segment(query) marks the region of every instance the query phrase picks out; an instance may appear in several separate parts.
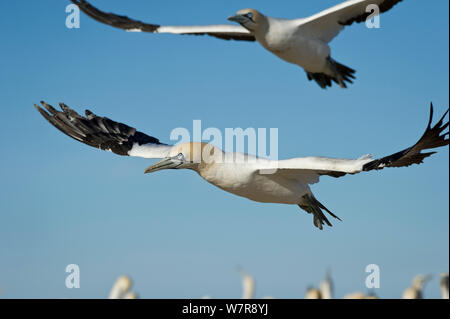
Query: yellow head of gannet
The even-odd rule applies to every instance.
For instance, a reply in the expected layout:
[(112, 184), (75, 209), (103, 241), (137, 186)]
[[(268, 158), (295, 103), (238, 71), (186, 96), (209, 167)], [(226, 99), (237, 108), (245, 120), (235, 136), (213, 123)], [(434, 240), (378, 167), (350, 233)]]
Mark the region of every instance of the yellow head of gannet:
[(238, 10), (237, 14), (228, 18), (229, 21), (237, 22), (250, 31), (255, 31), (262, 27), (266, 21), (266, 20), (265, 16), (258, 11), (254, 9), (243, 9), (239, 11)]
[(189, 142), (172, 147), (167, 156), (160, 161), (148, 167), (145, 171), (145, 173), (150, 173), (165, 169), (189, 169), (198, 171), (207, 169), (210, 166), (223, 160), (223, 152), (219, 149), (210, 144), (199, 142)]

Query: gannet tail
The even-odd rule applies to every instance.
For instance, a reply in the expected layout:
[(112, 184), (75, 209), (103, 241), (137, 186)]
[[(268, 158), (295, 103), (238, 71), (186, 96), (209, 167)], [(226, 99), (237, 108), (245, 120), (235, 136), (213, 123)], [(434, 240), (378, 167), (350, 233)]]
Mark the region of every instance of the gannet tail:
[(324, 89), (332, 86), (332, 81), (338, 84), (342, 88), (348, 88), (346, 83), (353, 83), (352, 79), (356, 79), (355, 78), (354, 74), (356, 71), (344, 65), (337, 62), (330, 57), (328, 57), (327, 62), (329, 70), (333, 73), (333, 76), (323, 73), (315, 73), (307, 72), (307, 76), (308, 80), (312, 80), (316, 81), (319, 86)]
[(321, 230), (323, 229), (323, 225), (325, 222), (328, 226), (332, 227), (332, 225), (327, 218), (323, 212), (322, 209), (324, 210), (333, 217), (341, 221), (339, 217), (335, 215), (316, 199), (312, 193), (304, 195), (301, 199), (301, 203), (297, 205), (309, 214), (313, 214), (313, 222), (315, 226)]

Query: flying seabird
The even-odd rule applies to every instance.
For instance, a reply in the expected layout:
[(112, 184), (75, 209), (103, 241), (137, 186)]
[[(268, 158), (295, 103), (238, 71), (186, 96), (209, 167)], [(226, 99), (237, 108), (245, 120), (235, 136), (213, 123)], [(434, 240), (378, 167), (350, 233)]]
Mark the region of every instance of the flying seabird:
[(189, 35), (207, 35), (226, 40), (256, 41), (269, 51), (283, 60), (301, 67), (307, 72), (307, 79), (316, 81), (321, 88), (331, 87), (333, 82), (337, 83), (342, 88), (347, 88), (347, 83), (353, 83), (355, 70), (336, 62), (330, 55), (331, 51), (328, 43), (346, 27), (354, 23), (364, 22), (374, 14), (370, 9), (370, 5), (377, 5), (380, 13), (386, 12), (402, 0), (349, 0), (306, 18), (302, 18), (289, 20), (269, 17), (253, 9), (243, 9), (227, 19), (240, 25), (233, 25), (177, 26), (168, 26), (146, 23), (123, 16), (104, 12), (96, 8), (84, 0), (70, 0), (75, 4), (87, 15), (102, 23), (133, 32), (167, 33)]
[(416, 144), (397, 153), (374, 160), (369, 154), (356, 159), (338, 159), (323, 157), (304, 157), (275, 161), (246, 154), (226, 152), (210, 144), (195, 142), (173, 145), (162, 144), (157, 138), (149, 136), (127, 125), (113, 121), (105, 117), (99, 117), (86, 109), (84, 118), (63, 103), (59, 104), (62, 110), (61, 112), (45, 102), (40, 102), (47, 111), (35, 104), (36, 109), (55, 127), (72, 138), (96, 148), (110, 151), (119, 155), (149, 158), (162, 158), (162, 160), (148, 167), (144, 173), (150, 173), (166, 169), (189, 169), (195, 171), (208, 182), (228, 192), (259, 202), (270, 203), (293, 204), (313, 215), (313, 224), (321, 230), (324, 223), (332, 227), (323, 210), (335, 218), (341, 220), (318, 201), (311, 191), (310, 185), (318, 183), (321, 176), (325, 175), (337, 178), (345, 175), (374, 170), (380, 170), (387, 167), (401, 167), (419, 163), (436, 152), (421, 152), (424, 150), (438, 148), (449, 144), (448, 133), (443, 133), (450, 123), (443, 121), (448, 112), (432, 127), (433, 106), (431, 105), (428, 125), (423, 135)]

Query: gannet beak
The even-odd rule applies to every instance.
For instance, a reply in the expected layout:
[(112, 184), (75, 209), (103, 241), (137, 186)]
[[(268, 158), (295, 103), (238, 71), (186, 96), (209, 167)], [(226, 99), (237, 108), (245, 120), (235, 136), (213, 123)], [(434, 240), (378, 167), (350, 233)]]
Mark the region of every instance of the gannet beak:
[(144, 172), (145, 174), (154, 172), (165, 169), (173, 169), (177, 168), (183, 164), (183, 162), (175, 158), (174, 158), (168, 157), (170, 158), (165, 158), (162, 160), (148, 167)]
[(241, 24), (247, 22), (248, 22), (248, 18), (247, 18), (243, 16), (238, 14), (238, 15), (233, 16), (229, 17), (228, 18), (229, 21), (236, 22)]

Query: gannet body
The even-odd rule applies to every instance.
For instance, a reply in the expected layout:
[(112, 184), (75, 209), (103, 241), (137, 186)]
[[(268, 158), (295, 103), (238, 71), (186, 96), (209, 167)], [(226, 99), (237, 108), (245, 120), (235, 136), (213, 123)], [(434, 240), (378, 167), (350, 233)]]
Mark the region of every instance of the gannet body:
[(332, 227), (323, 210), (335, 218), (340, 219), (317, 200), (311, 191), (310, 185), (317, 183), (323, 174), (336, 178), (365, 171), (378, 170), (388, 167), (399, 167), (422, 163), (423, 159), (436, 152), (423, 153), (420, 151), (449, 145), (448, 133), (441, 134), (449, 125), (443, 121), (448, 112), (431, 128), (433, 109), (431, 105), (429, 122), (426, 131), (416, 144), (397, 153), (375, 160), (368, 155), (355, 159), (337, 159), (322, 157), (305, 157), (276, 161), (238, 153), (226, 153), (210, 144), (195, 142), (186, 143), (173, 146), (161, 143), (157, 138), (152, 137), (124, 124), (113, 121), (105, 117), (100, 117), (87, 110), (85, 118), (60, 102), (61, 112), (44, 102), (40, 102), (47, 111), (36, 105), (37, 110), (54, 126), (67, 135), (90, 146), (110, 151), (119, 155), (163, 159), (147, 168), (144, 173), (150, 173), (165, 169), (189, 169), (195, 171), (208, 182), (226, 191), (258, 202), (269, 203), (294, 204), (313, 215), (313, 224), (321, 230), (324, 223)]
[[(75, 4), (86, 14), (97, 21), (132, 32), (167, 33), (189, 35), (207, 35), (226, 40), (256, 41), (266, 49), (283, 60), (301, 67), (306, 71), (308, 80), (315, 80), (320, 87), (325, 88), (332, 86), (333, 81), (343, 88), (354, 79), (354, 70), (339, 63), (332, 59), (329, 42), (343, 30), (345, 26), (366, 21), (379, 13), (387, 12), (401, 0), (349, 0), (306, 18), (294, 19), (280, 19), (267, 16), (254, 9), (245, 9), (238, 11), (236, 15), (227, 19), (240, 25), (173, 26), (163, 26), (156, 24), (144, 23), (140, 21), (131, 19), (126, 16), (103, 12), (84, 0), (70, 0)], [(379, 12), (375, 12), (373, 5), (377, 6)]]

